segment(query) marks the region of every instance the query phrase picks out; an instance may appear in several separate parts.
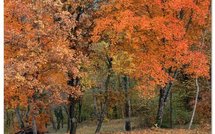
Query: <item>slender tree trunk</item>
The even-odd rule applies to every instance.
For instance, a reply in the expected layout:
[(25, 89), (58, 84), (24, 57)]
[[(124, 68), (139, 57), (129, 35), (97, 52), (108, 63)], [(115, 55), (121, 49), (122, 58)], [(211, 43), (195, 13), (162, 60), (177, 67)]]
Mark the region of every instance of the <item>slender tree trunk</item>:
[(161, 88), (160, 91), (159, 103), (157, 115), (157, 124), (156, 122), (157, 126), (157, 127), (161, 127), (163, 117), (164, 103), (164, 94), (165, 90)]
[[(165, 104), (166, 104), (169, 94), (171, 91), (173, 83), (170, 81), (166, 86), (165, 88), (160, 89), (159, 105), (157, 115), (157, 124), (156, 122), (157, 127), (161, 127), (163, 118)], [(178, 72), (176, 69), (173, 76), (173, 77), (175, 80), (178, 74)]]
[(61, 120), (60, 118), (61, 122), (61, 127), (63, 128), (64, 123), (64, 119), (63, 110), (61, 106), (60, 107), (60, 116)]
[(104, 118), (107, 113), (108, 109), (108, 104), (109, 106), (108, 101), (109, 87), (108, 88), (110, 80), (112, 73), (112, 58), (110, 57), (106, 54), (107, 62), (106, 62), (108, 69), (108, 73), (107, 78), (105, 82), (104, 88), (105, 92), (105, 97), (104, 97), (105, 99), (103, 107), (102, 107), (100, 115), (98, 121), (97, 127), (95, 133), (99, 133), (103, 122)]
[(100, 118), (99, 116), (97, 127), (95, 132), (96, 134), (100, 132), (101, 128), (105, 115), (104, 111), (105, 112), (104, 110), (100, 115)]
[(64, 105), (63, 108), (64, 108), (67, 115), (67, 132), (69, 132), (70, 128), (70, 121), (69, 112), (67, 106)]
[(101, 112), (98, 119), (97, 127), (95, 133), (99, 133), (100, 132), (103, 121), (108, 109), (108, 87), (111, 75), (109, 73), (105, 82), (105, 100), (104, 104), (101, 109)]
[(14, 113), (12, 111), (12, 125), (14, 128)]
[(67, 127), (67, 132), (69, 132), (71, 126), (70, 123), (70, 118), (68, 116)]
[(69, 97), (70, 103), (69, 111), (70, 123), (70, 134), (75, 134), (76, 132), (77, 122), (75, 116), (75, 98), (70, 95)]
[[(165, 95), (164, 102), (168, 102), (167, 101), (169, 94), (171, 91), (173, 84), (173, 82), (169, 82), (166, 87), (165, 91)], [(178, 74), (178, 70), (176, 69), (173, 75), (173, 77), (175, 80)]]
[(57, 129), (60, 129), (61, 126), (63, 129), (63, 118), (64, 120), (63, 113), (61, 105), (60, 107), (56, 108), (54, 112), (55, 112), (55, 116), (57, 119)]
[(37, 128), (35, 119), (34, 116), (32, 121), (33, 129), (33, 134), (37, 134)]
[(125, 129), (126, 131), (130, 131), (131, 129), (131, 123), (130, 118), (131, 112), (130, 99), (128, 94), (129, 84), (128, 77), (126, 76), (124, 76), (124, 82), (125, 96)]
[(172, 90), (170, 93), (170, 128), (173, 128), (173, 122), (172, 115), (173, 111), (171, 110), (173, 110), (172, 103)]
[(82, 108), (82, 99), (80, 99), (78, 105), (78, 121), (79, 123), (82, 122), (81, 116)]
[(19, 125), (21, 129), (24, 128), (24, 123), (21, 116), (19, 107), (18, 106), (15, 110), (15, 111)]
[(125, 113), (124, 115), (125, 111), (124, 113), (124, 107), (122, 105), (121, 110), (121, 114), (122, 118), (125, 118)]
[(196, 78), (196, 94), (194, 107), (193, 111), (189, 125), (188, 129), (192, 129), (191, 128), (195, 114), (196, 109), (198, 100), (199, 93), (199, 89), (198, 78)]
[[(30, 112), (30, 105), (28, 105), (26, 114), (25, 115), (27, 121), (28, 121)], [(29, 126), (29, 122), (27, 125), (26, 123), (26, 127), (27, 127)]]
[(58, 116), (57, 118), (57, 130), (61, 129), (60, 128), (60, 125), (61, 121)]
[(6, 125), (10, 126), (10, 118), (9, 113), (6, 109)]
[(64, 119), (62, 119), (61, 124), (62, 129), (64, 126)]
[(97, 109), (97, 102), (96, 97), (94, 91), (93, 92), (93, 100), (94, 114), (96, 118), (98, 116)]
[(56, 125), (54, 119), (52, 111), (51, 110), (50, 116), (50, 120), (52, 124), (53, 129), (56, 131), (57, 129), (56, 130)]
[(115, 120), (116, 119), (118, 119), (118, 111), (117, 106), (114, 106), (113, 111)]

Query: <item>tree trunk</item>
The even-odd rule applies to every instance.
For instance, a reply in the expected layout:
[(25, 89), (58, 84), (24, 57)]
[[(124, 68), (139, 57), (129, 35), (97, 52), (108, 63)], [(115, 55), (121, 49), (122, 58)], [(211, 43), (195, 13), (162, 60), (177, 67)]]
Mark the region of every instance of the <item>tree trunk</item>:
[(105, 82), (105, 101), (103, 106), (102, 107), (98, 121), (97, 126), (95, 133), (99, 133), (100, 132), (103, 121), (108, 109), (108, 89), (109, 91), (108, 87), (111, 75), (109, 73)]
[(159, 103), (157, 115), (157, 124), (156, 122), (157, 126), (157, 127), (161, 127), (163, 117), (164, 103), (164, 99), (165, 95), (164, 97), (165, 90), (161, 88), (160, 91)]
[(6, 125), (9, 126), (10, 126), (10, 120), (9, 113), (6, 109), (6, 118), (5, 116), (6, 120)]
[(198, 100), (199, 93), (199, 89), (198, 78), (196, 78), (196, 94), (194, 107), (191, 119), (189, 125), (188, 129), (192, 129), (191, 128), (193, 121), (196, 109)]
[(76, 104), (75, 99), (71, 94), (69, 97), (70, 103), (69, 110), (70, 124), (70, 134), (75, 134), (76, 132), (77, 122), (75, 116), (75, 102)]
[(60, 111), (61, 119), (61, 126), (63, 129), (64, 124), (64, 120), (63, 111), (62, 107), (60, 107)]
[(61, 106), (59, 107), (54, 110), (56, 119), (57, 119), (57, 129), (60, 129), (61, 126), (63, 129), (63, 120), (64, 118), (62, 108)]
[(14, 113), (12, 111), (12, 121), (11, 119), (12, 123), (13, 128), (14, 126)]
[[(157, 115), (157, 124), (156, 122), (157, 127), (161, 127), (163, 118), (164, 110), (165, 102), (166, 104), (170, 91), (171, 93), (172, 86), (173, 84), (171, 80), (163, 89), (160, 89), (160, 93), (159, 104)], [(177, 68), (174, 72), (173, 77), (175, 80), (178, 74)]]
[(172, 103), (172, 90), (170, 93), (170, 128), (173, 128), (173, 124), (172, 115), (172, 108), (173, 110)]
[(57, 130), (61, 129), (60, 128), (60, 125), (61, 121), (58, 116), (57, 118)]
[(125, 129), (126, 131), (130, 131), (131, 129), (131, 124), (130, 117), (131, 113), (130, 100), (128, 93), (129, 86), (128, 77), (126, 76), (124, 76), (124, 82), (125, 96)]
[(97, 109), (97, 102), (96, 97), (94, 92), (95, 92), (93, 89), (93, 100), (94, 114), (96, 118), (98, 116)]
[[(30, 120), (29, 119), (30, 109), (30, 105), (28, 105), (26, 114), (25, 115), (27, 121)], [(29, 123), (27, 122), (25, 128), (26, 127), (29, 127)]]
[(60, 105), (59, 112), (59, 119), (60, 117), (59, 121), (59, 125), (60, 127), (60, 124), (63, 129), (63, 125), (64, 119), (62, 107)]
[(64, 108), (67, 115), (67, 120), (68, 118), (67, 123), (67, 132), (69, 132), (70, 128), (70, 121), (69, 112), (67, 106), (64, 105), (63, 108)]
[(33, 127), (33, 134), (37, 134), (37, 130), (35, 118), (33, 117), (32, 123)]
[(50, 113), (50, 120), (52, 124), (53, 129), (56, 131), (57, 130), (56, 127), (53, 115), (52, 110)]
[[(168, 102), (167, 101), (169, 94), (171, 91), (173, 83), (171, 80), (167, 85), (165, 91), (165, 95), (164, 102)], [(178, 70), (176, 69), (173, 75), (173, 77), (175, 80), (178, 74)]]
[(21, 116), (19, 108), (19, 105), (15, 110), (18, 122), (21, 129), (24, 128), (24, 123)]
[(105, 115), (105, 112), (104, 114), (105, 110), (104, 112), (101, 113), (99, 119), (98, 120), (97, 127), (95, 132), (96, 134), (100, 132), (101, 128)]
[(71, 125), (70, 124), (70, 117), (68, 117), (67, 126), (67, 132), (71, 131), (70, 130)]
[(118, 111), (117, 106), (114, 106), (113, 111), (114, 115), (114, 119), (118, 119)]
[(81, 116), (82, 108), (82, 99), (80, 98), (78, 105), (78, 121), (79, 123), (82, 122)]

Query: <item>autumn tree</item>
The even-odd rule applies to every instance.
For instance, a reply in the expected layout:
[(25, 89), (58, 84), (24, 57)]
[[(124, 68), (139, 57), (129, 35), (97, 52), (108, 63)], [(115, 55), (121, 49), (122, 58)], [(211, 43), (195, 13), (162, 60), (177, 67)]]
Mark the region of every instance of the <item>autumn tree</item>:
[[(88, 7), (86, 6), (89, 1), (63, 4), (61, 1), (54, 1), (50, 0), (42, 1), (35, 1), (22, 0), (18, 1), (9, 1), (5, 2), (5, 109), (16, 109), (18, 121), (20, 125), (20, 129), (34, 124), (33, 128), (35, 128), (35, 119), (37, 126), (39, 132), (45, 131), (45, 125), (48, 120), (43, 120), (48, 117), (47, 112), (51, 104), (58, 104), (66, 102), (65, 95), (68, 96), (70, 107), (82, 93), (78, 80), (85, 74), (81, 72), (81, 64), (87, 60), (83, 50), (87, 48), (88, 42), (88, 31), (91, 24), (86, 13), (88, 10), (83, 10)], [(28, 111), (26, 115), (27, 120), (33, 120), (33, 123), (28, 124), (22, 120), (25, 118), (20, 116), (20, 108)], [(71, 82), (67, 82), (76, 79), (75, 86), (71, 86)], [(72, 112), (72, 108), (70, 111), (70, 121), (72, 121)], [(78, 46), (81, 44), (86, 46)], [(82, 27), (83, 23), (85, 27)]]
[[(210, 58), (209, 46), (205, 42), (207, 33), (210, 33), (210, 8), (211, 2), (207, 0), (108, 0), (75, 0), (71, 1), (67, 0), (11, 0), (5, 2), (5, 43), (4, 41), (5, 51), (4, 57), (5, 61), (5, 72), (4, 76), (5, 84), (5, 110), (11, 110), (15, 112), (18, 123), (17, 130), (24, 131), (27, 129), (30, 131), (43, 133), (47, 131), (46, 127), (50, 120), (53, 124), (52, 109), (63, 106), (68, 116), (68, 129), (71, 134), (76, 133), (77, 124), (81, 114), (82, 97), (85, 91), (89, 89), (97, 89), (102, 93), (96, 94), (94, 91), (94, 96), (98, 98), (94, 104), (99, 100), (101, 105), (100, 112), (96, 112), (97, 109), (95, 104), (95, 111), (98, 120), (97, 124), (96, 133), (100, 131), (103, 121), (108, 114), (108, 110), (114, 109), (115, 104), (123, 101), (124, 105), (125, 129), (130, 132), (131, 128), (130, 114), (131, 115), (130, 93), (133, 89), (137, 90), (141, 96), (153, 96), (155, 89), (159, 89), (159, 98), (156, 124), (160, 127), (162, 123), (164, 107), (172, 88), (173, 82), (178, 79), (178, 75), (187, 75), (192, 78), (198, 78), (203, 77), (210, 80), (209, 71)], [(55, 109), (57, 117), (60, 117), (59, 110)], [(134, 80), (134, 87), (130, 86)], [(76, 110), (78, 104), (80, 107)]]
[(96, 26), (94, 29), (93, 34), (94, 43), (103, 40), (110, 43), (110, 50), (113, 56), (122, 51), (126, 51), (134, 60), (130, 62), (134, 65), (133, 73), (129, 76), (136, 78), (140, 83), (137, 88), (144, 92), (148, 92), (156, 88), (160, 88), (160, 94), (159, 107), (157, 117), (157, 123), (159, 127), (162, 122), (163, 112), (163, 108), (170, 92), (173, 80), (176, 79), (178, 73), (183, 73), (191, 75), (193, 77), (208, 77), (208, 58), (204, 51), (199, 51), (201, 44), (198, 42), (203, 29), (207, 26), (210, 20), (209, 16), (210, 12), (209, 11), (210, 1), (205, 0), (201, 1), (163, 1), (155, 0), (151, 1), (129, 0), (125, 0), (113, 1), (111, 0), (104, 3), (98, 13), (98, 18), (96, 21)]

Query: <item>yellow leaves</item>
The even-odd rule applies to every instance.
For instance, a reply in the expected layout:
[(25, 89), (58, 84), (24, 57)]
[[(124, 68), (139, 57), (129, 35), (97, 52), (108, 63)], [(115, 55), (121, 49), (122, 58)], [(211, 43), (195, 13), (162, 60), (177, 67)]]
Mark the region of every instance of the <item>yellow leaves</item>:
[(95, 84), (97, 84), (95, 80), (94, 81), (92, 77), (94, 76), (90, 76), (88, 73), (88, 75), (82, 78), (81, 83), (83, 89), (85, 90), (90, 89), (95, 86), (97, 85)]
[(100, 41), (102, 42), (92, 44), (91, 47), (91, 49), (97, 52), (98, 53), (103, 53), (107, 52), (110, 45), (111, 44), (104, 42), (106, 41)]
[(129, 74), (133, 73), (135, 68), (134, 69), (134, 65), (133, 61), (134, 59), (133, 55), (125, 51), (119, 51), (119, 52), (113, 55), (113, 70), (116, 72), (120, 74)]
[(21, 76), (18, 72), (15, 76), (15, 79), (19, 82), (25, 82), (25, 77)]

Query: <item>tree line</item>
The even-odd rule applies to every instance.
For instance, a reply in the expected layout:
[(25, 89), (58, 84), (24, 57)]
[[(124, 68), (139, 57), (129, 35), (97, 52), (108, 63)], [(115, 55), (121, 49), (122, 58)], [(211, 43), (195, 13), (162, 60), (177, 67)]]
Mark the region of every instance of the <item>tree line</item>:
[[(161, 128), (167, 100), (171, 99), (172, 87), (176, 81), (184, 82), (184, 79), (179, 79), (185, 76), (190, 80), (195, 78), (196, 88), (196, 94), (195, 105), (189, 127), (190, 129), (192, 124), (198, 99), (199, 89), (200, 91), (198, 79), (205, 79), (205, 82), (210, 80), (210, 54), (211, 2), (208, 0), (133, 0), (120, 0), (116, 1), (112, 0), (37, 0), (12, 0), (4, 2), (4, 17), (5, 21), (4, 42), (4, 74), (5, 88), (4, 93), (5, 113), (12, 111), (14, 112), (18, 123), (13, 127), (16, 133), (30, 132), (37, 133), (43, 133), (47, 131), (47, 127), (50, 122), (55, 130), (63, 126), (64, 117), (61, 111), (65, 111), (68, 117), (67, 126), (68, 133), (75, 134), (78, 123), (81, 122), (82, 101), (85, 93), (91, 90), (94, 102), (94, 114), (97, 119), (97, 125), (95, 133), (99, 133), (110, 108), (118, 110), (112, 102), (124, 106), (123, 115), (125, 119), (125, 131), (131, 131), (131, 92), (134, 91), (144, 98), (151, 97), (158, 95), (159, 97), (155, 126)], [(53, 110), (57, 121), (57, 127), (54, 121)], [(158, 94), (153, 93), (158, 90)]]

